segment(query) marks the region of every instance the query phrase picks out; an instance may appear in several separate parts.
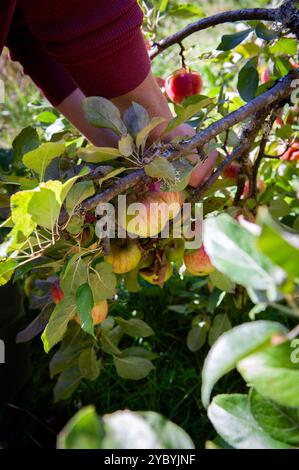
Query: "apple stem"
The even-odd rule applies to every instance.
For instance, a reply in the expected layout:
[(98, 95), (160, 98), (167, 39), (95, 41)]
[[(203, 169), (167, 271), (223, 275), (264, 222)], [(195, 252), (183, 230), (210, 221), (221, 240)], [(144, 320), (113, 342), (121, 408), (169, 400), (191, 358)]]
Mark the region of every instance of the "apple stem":
[(182, 42), (177, 43), (179, 44), (180, 48), (180, 52), (179, 54), (181, 58), (182, 68), (186, 70), (187, 70), (185, 59), (184, 52), (185, 54), (185, 49), (182, 43)]

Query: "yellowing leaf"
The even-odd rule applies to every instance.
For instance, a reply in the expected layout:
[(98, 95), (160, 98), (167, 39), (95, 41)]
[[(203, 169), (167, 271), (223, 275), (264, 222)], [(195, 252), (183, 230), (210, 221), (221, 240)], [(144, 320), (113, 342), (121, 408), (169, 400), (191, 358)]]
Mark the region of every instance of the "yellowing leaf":
[(149, 135), (152, 130), (162, 123), (165, 122), (165, 118), (161, 117), (154, 117), (147, 126), (142, 129), (137, 135), (136, 138), (136, 142), (137, 148), (144, 146)]
[(115, 159), (122, 156), (119, 150), (115, 148), (105, 147), (98, 147), (90, 145), (85, 148), (81, 148), (78, 152), (78, 156), (84, 161), (90, 163), (100, 163), (111, 160)]
[(124, 156), (127, 157), (131, 155), (133, 153), (134, 149), (134, 144), (133, 139), (130, 134), (125, 134), (127, 135), (123, 135), (120, 140), (118, 145), (120, 153)]
[(49, 142), (43, 144), (39, 147), (29, 152), (24, 155), (22, 160), (25, 166), (30, 169), (36, 172), (40, 176), (40, 180), (42, 181), (47, 167), (54, 159), (61, 156), (65, 149), (65, 145), (62, 143)]

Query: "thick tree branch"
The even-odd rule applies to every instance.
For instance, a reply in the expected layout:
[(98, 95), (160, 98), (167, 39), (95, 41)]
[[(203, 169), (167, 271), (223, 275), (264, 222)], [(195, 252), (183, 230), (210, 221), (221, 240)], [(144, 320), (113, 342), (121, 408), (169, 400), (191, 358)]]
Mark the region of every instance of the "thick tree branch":
[(278, 81), (273, 87), (235, 111), (229, 114), (220, 120), (214, 123), (204, 130), (197, 134), (191, 139), (181, 145), (181, 150), (183, 154), (189, 153), (193, 148), (201, 147), (215, 137), (240, 122), (244, 121), (256, 112), (289, 97), (294, 90), (294, 81), (299, 79), (299, 71), (294, 70)]
[[(294, 70), (280, 80), (270, 89), (250, 102), (216, 122), (197, 134), (191, 139), (173, 147), (169, 147), (165, 150), (161, 151), (160, 156), (168, 159), (173, 160), (183, 155), (187, 155), (196, 149), (202, 147), (218, 135), (237, 124), (244, 121), (259, 111), (268, 109), (270, 105), (277, 103), (284, 99), (289, 98), (294, 89), (293, 84), (294, 80), (299, 79), (299, 71)], [(145, 180), (146, 176), (143, 169), (139, 169), (121, 178), (115, 184), (101, 193), (85, 201), (82, 205), (82, 210), (85, 211), (93, 209), (100, 203), (108, 202), (119, 194), (123, 193), (134, 186), (142, 180)], [(223, 167), (215, 178), (216, 179), (223, 170)], [(149, 153), (145, 156), (151, 161)], [(244, 150), (242, 147), (240, 156)], [(232, 158), (238, 158), (238, 155)]]

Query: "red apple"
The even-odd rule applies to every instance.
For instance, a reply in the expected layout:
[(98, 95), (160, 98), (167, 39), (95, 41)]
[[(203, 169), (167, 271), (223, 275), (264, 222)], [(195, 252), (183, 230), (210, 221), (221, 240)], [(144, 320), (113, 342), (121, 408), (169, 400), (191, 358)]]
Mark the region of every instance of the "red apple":
[(209, 257), (205, 250), (203, 245), (196, 251), (190, 252), (186, 251), (184, 257), (184, 262), (187, 269), (190, 273), (196, 276), (204, 276), (208, 275), (214, 271), (215, 269), (211, 262)]
[(281, 156), (281, 160), (288, 161), (293, 161), (291, 162), (298, 161), (299, 159), (299, 142), (297, 141), (295, 141), (287, 151)]
[[(101, 301), (94, 305), (92, 312), (93, 326), (97, 325), (104, 321), (107, 316), (108, 310), (108, 304), (106, 300), (102, 301)], [(81, 326), (81, 322), (77, 312), (74, 317), (74, 319), (79, 326)]]
[(203, 83), (201, 75), (198, 72), (183, 68), (178, 70), (172, 74), (166, 79), (165, 84), (165, 89), (168, 96), (171, 100), (177, 103), (182, 103), (187, 97), (202, 93)]
[[(168, 222), (177, 216), (181, 209), (182, 203), (182, 196), (180, 192), (147, 192), (144, 196), (139, 199), (135, 198), (128, 199), (127, 213), (121, 220), (119, 220), (120, 225), (130, 233), (143, 238), (153, 237), (160, 233), (164, 229)], [(143, 204), (135, 210), (132, 205), (132, 215), (128, 213), (130, 203), (135, 203)]]
[(240, 164), (236, 162), (233, 162), (223, 170), (222, 175), (224, 179), (227, 179), (237, 182), (239, 174), (240, 174), (241, 168)]
[(59, 280), (55, 280), (57, 281), (54, 281), (51, 287), (51, 293), (52, 299), (55, 304), (58, 304), (64, 297), (64, 293), (60, 287), (59, 282)]
[(121, 274), (127, 273), (131, 271), (136, 268), (139, 263), (141, 259), (141, 252), (137, 244), (132, 240), (125, 240), (120, 243), (115, 242), (111, 244), (109, 256), (108, 254), (105, 259), (108, 263), (112, 264), (114, 273)]

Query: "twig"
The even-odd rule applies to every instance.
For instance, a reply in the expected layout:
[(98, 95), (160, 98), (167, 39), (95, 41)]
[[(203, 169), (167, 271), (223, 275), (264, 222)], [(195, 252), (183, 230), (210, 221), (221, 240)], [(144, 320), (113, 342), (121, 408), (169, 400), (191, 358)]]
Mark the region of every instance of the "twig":
[(261, 123), (266, 117), (268, 112), (267, 109), (254, 114), (254, 115), (250, 122), (244, 129), (240, 138), (240, 143), (230, 155), (224, 159), (218, 167), (210, 177), (199, 187), (193, 190), (192, 194), (191, 201), (194, 202), (198, 201), (209, 187), (214, 183), (223, 171), (230, 163), (238, 158), (242, 157), (244, 153), (249, 151), (259, 131)]
[(199, 21), (190, 24), (181, 30), (166, 38), (154, 43), (150, 54), (150, 58), (153, 59), (168, 48), (175, 44), (181, 44), (184, 39), (197, 32), (222, 24), (243, 21), (250, 21), (254, 20), (269, 21), (280, 23), (294, 34), (299, 40), (299, 12), (296, 6), (296, 0), (286, 0), (281, 7), (269, 9), (258, 8), (248, 9), (242, 9), (220, 13), (199, 20)]
[(153, 59), (162, 52), (174, 44), (180, 44), (185, 39), (196, 32), (204, 30), (211, 27), (226, 23), (254, 20), (277, 21), (280, 16), (280, 9), (269, 9), (256, 8), (252, 9), (243, 9), (232, 11), (228, 11), (216, 14), (206, 18), (201, 19), (194, 23), (190, 24), (181, 30), (166, 38), (160, 41), (155, 43), (153, 48), (150, 53), (150, 58)]
[(263, 132), (262, 139), (260, 144), (259, 151), (254, 163), (252, 173), (252, 177), (251, 184), (249, 188), (249, 197), (252, 198), (256, 196), (257, 188), (257, 178), (260, 165), (264, 156), (266, 147), (272, 128), (277, 117), (278, 108), (272, 111), (272, 113), (268, 121), (266, 121), (265, 126)]

